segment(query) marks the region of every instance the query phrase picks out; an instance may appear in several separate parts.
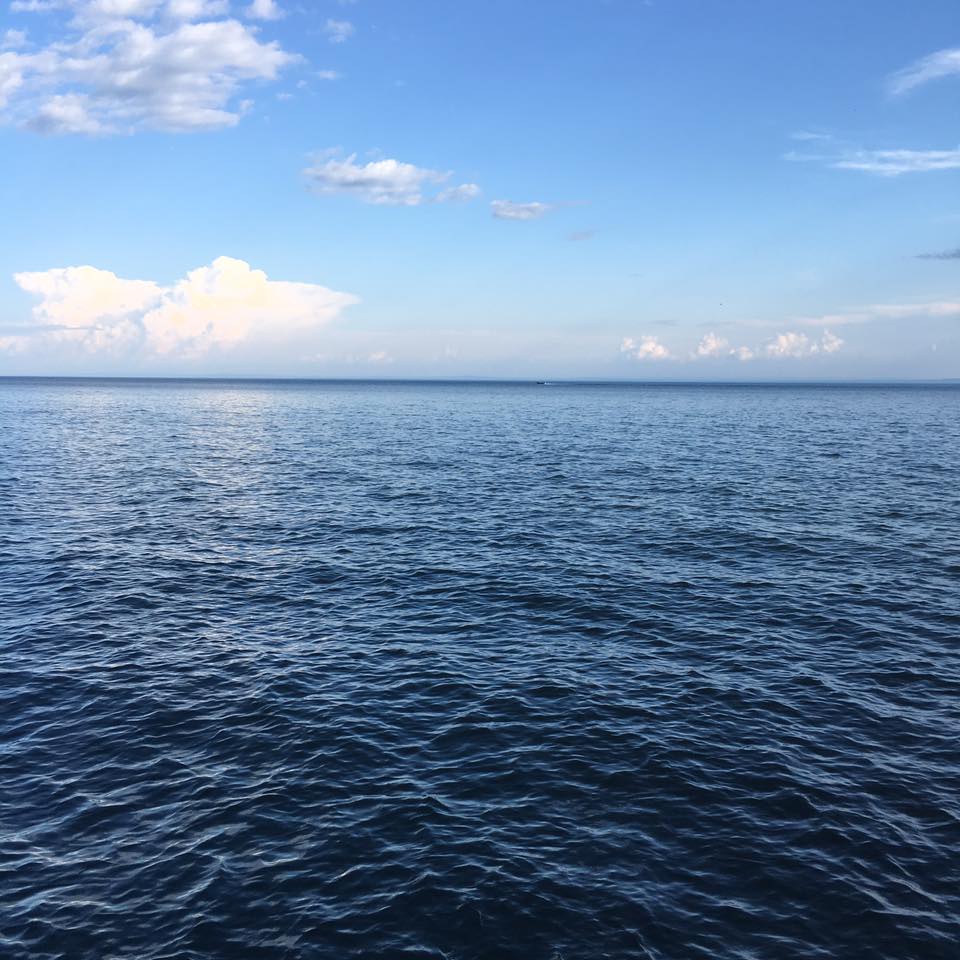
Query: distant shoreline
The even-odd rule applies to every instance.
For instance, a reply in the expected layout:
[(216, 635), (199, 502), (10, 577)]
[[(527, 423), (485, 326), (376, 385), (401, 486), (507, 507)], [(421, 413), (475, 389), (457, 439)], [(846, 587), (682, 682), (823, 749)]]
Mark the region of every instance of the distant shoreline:
[(486, 385), (560, 387), (580, 386), (609, 387), (635, 386), (640, 387), (846, 387), (869, 386), (960, 386), (960, 378), (916, 379), (756, 380), (725, 380), (679, 379), (661, 380), (556, 378), (552, 379), (477, 377), (442, 378), (386, 377), (304, 377), (248, 375), (197, 376), (133, 375), (94, 375), (66, 374), (60, 375), (0, 374), (0, 383), (11, 382), (153, 383), (240, 383), (331, 384), (354, 385), (370, 384), (419, 385)]

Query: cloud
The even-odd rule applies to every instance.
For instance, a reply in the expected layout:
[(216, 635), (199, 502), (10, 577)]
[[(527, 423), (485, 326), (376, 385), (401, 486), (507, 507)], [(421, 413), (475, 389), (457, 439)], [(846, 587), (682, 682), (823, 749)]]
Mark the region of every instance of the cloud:
[(792, 332), (783, 333), (766, 342), (763, 347), (763, 352), (765, 356), (773, 358), (806, 358), (822, 354), (833, 354), (843, 346), (844, 340), (825, 330), (820, 340), (814, 340), (802, 333)]
[(168, 0), (164, 9), (164, 15), (170, 19), (187, 21), (222, 16), (229, 13), (229, 0)]
[(193, 21), (228, 10), (227, 4), (213, 0), (91, 0), (66, 0), (57, 4), (20, 6), (27, 11), (62, 9), (74, 13), (54, 41), (34, 51), (0, 53), (0, 109), (5, 108), (2, 119), (48, 134), (106, 134), (148, 129), (183, 132), (228, 127), (237, 124), (245, 104), (233, 102), (243, 84), (271, 80), (299, 58), (283, 50), (277, 42), (261, 41), (255, 28), (231, 19)]
[(0, 40), (0, 50), (14, 50), (26, 46), (27, 42), (27, 36), (25, 32), (20, 30), (7, 29)]
[(951, 48), (938, 51), (922, 58), (894, 74), (888, 81), (888, 89), (892, 95), (899, 96), (931, 81), (949, 76), (960, 75), (960, 48)]
[(276, 0), (252, 0), (245, 12), (246, 17), (250, 19), (267, 20), (275, 20), (280, 19), (285, 16), (285, 11), (277, 4)]
[(478, 185), (473, 183), (466, 183), (443, 190), (434, 197), (437, 202), (463, 202), (475, 199), (481, 195), (482, 191)]
[(695, 356), (701, 358), (717, 357), (731, 353), (729, 342), (725, 339), (711, 332), (707, 334), (702, 338), (695, 351)]
[(820, 133), (804, 130), (799, 130), (790, 134), (790, 139), (801, 142), (831, 141), (832, 137), (830, 134)]
[(440, 186), (450, 179), (451, 173), (421, 167), (394, 159), (381, 159), (362, 164), (357, 162), (356, 153), (341, 158), (332, 151), (327, 151), (319, 156), (315, 165), (303, 171), (313, 190), (324, 195), (349, 195), (369, 204), (397, 206), (417, 206), (430, 202), (468, 201), (479, 195), (481, 189), (475, 184), (463, 184), (429, 193), (427, 188)]
[(355, 27), (350, 21), (344, 20), (338, 20), (330, 18), (326, 22), (324, 30), (328, 37), (330, 42), (337, 44), (343, 43), (355, 34)]
[(591, 240), (595, 235), (595, 231), (591, 230), (582, 230), (578, 231), (574, 231), (567, 235), (567, 239), (572, 242), (579, 242)]
[(940, 150), (881, 149), (883, 150), (861, 150), (845, 154), (831, 161), (829, 165), (837, 169), (857, 170), (887, 177), (893, 177), (911, 173), (945, 170), (960, 169), (960, 149)]
[(189, 272), (184, 279), (165, 287), (153, 281), (120, 279), (114, 273), (87, 265), (16, 274), (14, 280), (22, 289), (40, 299), (33, 312), (36, 335), (42, 342), (65, 342), (88, 352), (139, 352), (154, 356), (195, 358), (215, 350), (228, 350), (247, 342), (279, 342), (317, 329), (336, 319), (345, 308), (357, 302), (357, 297), (312, 284), (270, 280), (263, 271), (252, 269), (245, 261), (221, 256), (211, 264)]
[(752, 348), (745, 346), (731, 346), (728, 340), (710, 331), (701, 339), (692, 355), (692, 359), (697, 360), (701, 359), (734, 358), (744, 362), (754, 359), (756, 355)]
[(505, 200), (493, 200), (491, 204), (492, 215), (497, 219), (521, 221), (540, 219), (553, 209), (551, 205), (537, 201), (525, 202), (517, 202)]
[(933, 301), (909, 304), (875, 304), (848, 311), (817, 316), (799, 318), (793, 322), (806, 326), (820, 327), (862, 324), (885, 319), (934, 318), (960, 315), (960, 302), (946, 301)]
[(337, 80), (342, 78), (342, 74), (336, 70), (326, 69), (316, 71), (316, 76), (321, 79), (330, 81)]
[(635, 360), (685, 360), (694, 362), (704, 360), (735, 360), (746, 362), (762, 358), (778, 359), (789, 358), (798, 359), (829, 355), (837, 352), (845, 344), (842, 339), (825, 330), (818, 339), (799, 332), (782, 333), (770, 339), (756, 349), (745, 345), (731, 346), (728, 340), (712, 332), (702, 338), (692, 352), (685, 354), (674, 352), (655, 336), (645, 335), (638, 338), (626, 337), (621, 341), (620, 352)]
[(918, 254), (916, 259), (950, 261), (951, 260), (960, 260), (960, 248), (938, 252)]
[(622, 340), (620, 351), (635, 360), (665, 360), (671, 357), (669, 350), (654, 336), (645, 335), (637, 339), (630, 337), (626, 337)]

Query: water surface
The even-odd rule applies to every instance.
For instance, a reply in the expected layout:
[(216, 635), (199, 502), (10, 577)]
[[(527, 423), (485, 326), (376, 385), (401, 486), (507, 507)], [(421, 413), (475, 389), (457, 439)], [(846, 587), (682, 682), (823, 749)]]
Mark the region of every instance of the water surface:
[(960, 388), (916, 387), (584, 386), (0, 380), (0, 954), (15, 959), (163, 960), (341, 958), (751, 960), (956, 958), (960, 927)]

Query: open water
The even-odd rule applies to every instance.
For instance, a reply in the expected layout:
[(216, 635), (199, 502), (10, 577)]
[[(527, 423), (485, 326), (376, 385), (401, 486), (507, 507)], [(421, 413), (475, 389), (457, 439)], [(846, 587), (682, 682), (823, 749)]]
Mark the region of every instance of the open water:
[(281, 960), (333, 958), (484, 960), (903, 960), (960, 957), (960, 389), (947, 386), (705, 386), (0, 380), (0, 955), (11, 960)]

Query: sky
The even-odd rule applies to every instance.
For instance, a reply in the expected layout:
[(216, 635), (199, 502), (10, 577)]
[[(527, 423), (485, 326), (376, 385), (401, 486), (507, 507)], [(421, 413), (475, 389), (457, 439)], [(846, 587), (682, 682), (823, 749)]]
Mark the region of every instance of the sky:
[(0, 375), (88, 375), (799, 380), (960, 377), (960, 18), (955, 0), (432, 0), (0, 0)]

